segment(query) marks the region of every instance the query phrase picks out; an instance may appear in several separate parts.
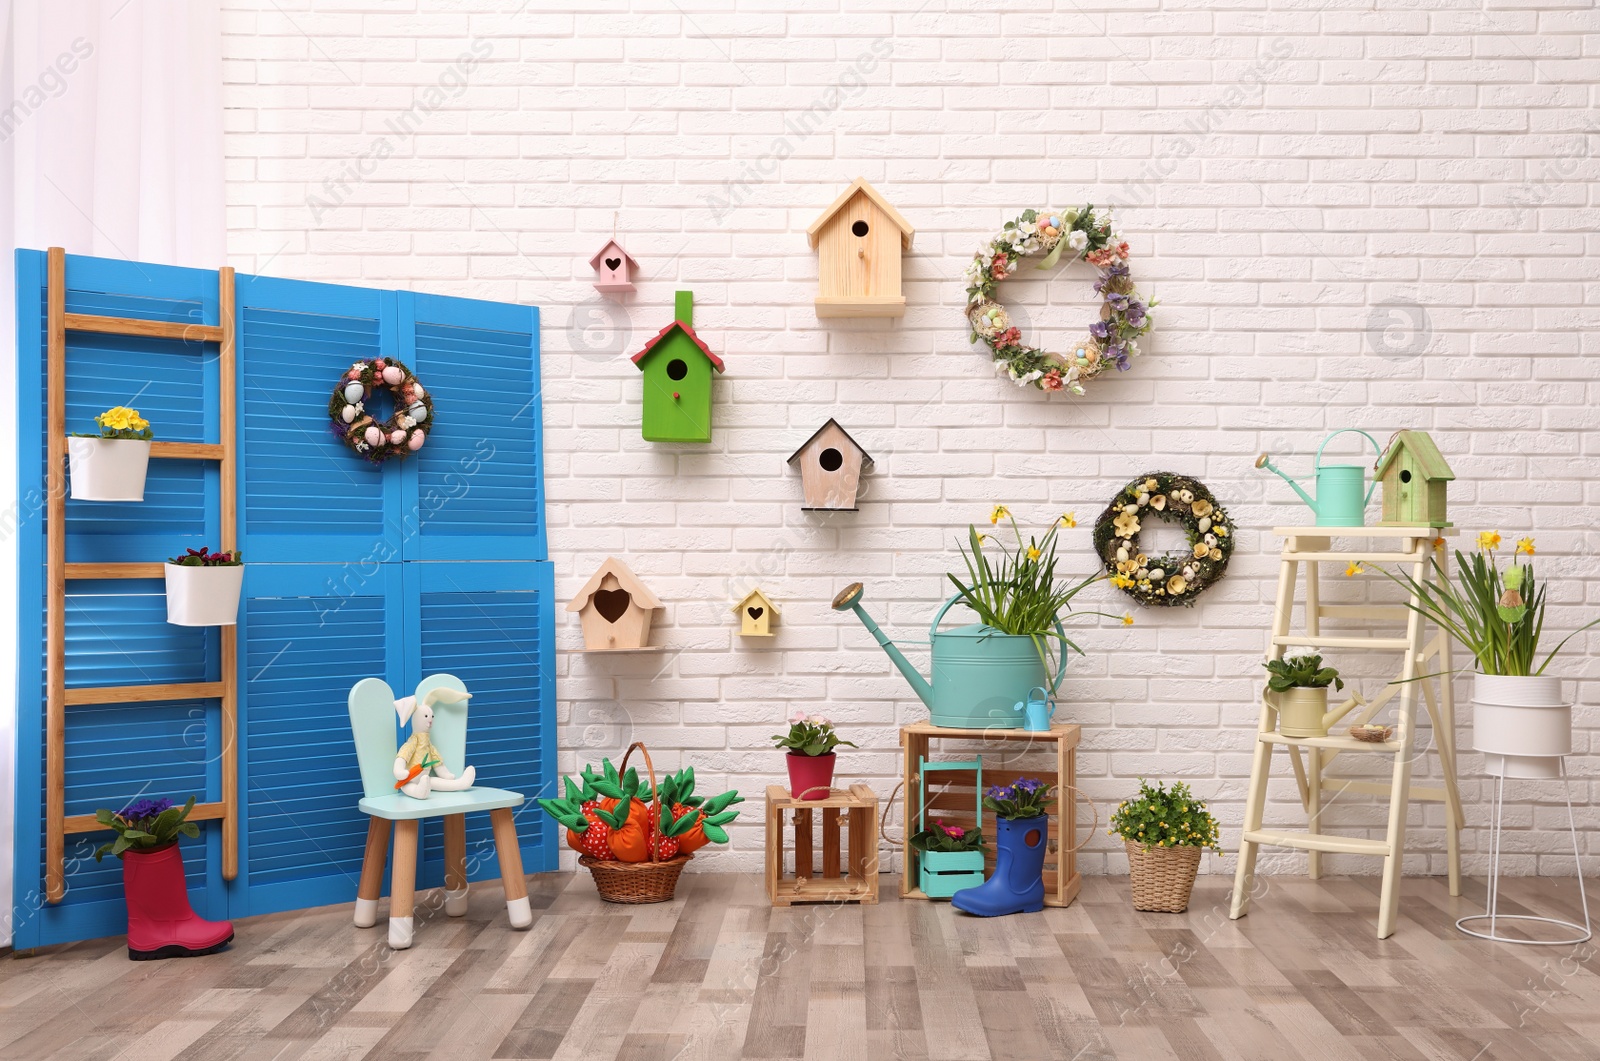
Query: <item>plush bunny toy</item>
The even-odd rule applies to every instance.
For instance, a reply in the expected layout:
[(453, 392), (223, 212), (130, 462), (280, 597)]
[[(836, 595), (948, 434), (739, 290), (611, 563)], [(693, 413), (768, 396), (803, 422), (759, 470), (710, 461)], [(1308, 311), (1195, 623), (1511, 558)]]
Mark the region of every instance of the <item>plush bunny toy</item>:
[(472, 788), (476, 770), (468, 765), (460, 778), (455, 777), (443, 763), (442, 756), (429, 737), (434, 718), (433, 705), (462, 703), (472, 694), (448, 688), (435, 688), (428, 692), (419, 706), (414, 695), (395, 701), (401, 724), (412, 721), (413, 734), (398, 750), (393, 769), (397, 790), (416, 799), (427, 799), (432, 791), (459, 791)]

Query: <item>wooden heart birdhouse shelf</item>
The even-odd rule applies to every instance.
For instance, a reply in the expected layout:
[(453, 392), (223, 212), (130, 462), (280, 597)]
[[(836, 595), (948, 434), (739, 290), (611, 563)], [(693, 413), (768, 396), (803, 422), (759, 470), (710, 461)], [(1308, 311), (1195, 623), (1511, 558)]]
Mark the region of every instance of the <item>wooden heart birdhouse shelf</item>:
[(1447, 487), (1455, 476), (1430, 436), (1424, 431), (1404, 430), (1396, 433), (1376, 465), (1375, 477), (1382, 482), (1382, 526), (1447, 527), (1451, 525), (1447, 515)]
[(676, 292), (675, 320), (650, 339), (632, 359), (644, 375), (642, 427), (642, 438), (654, 442), (709, 442), (711, 438), (712, 390), (713, 372), (724, 372), (724, 363), (696, 334), (692, 326), (693, 300), (691, 291)]
[(647, 649), (650, 629), (654, 613), (664, 607), (661, 601), (645, 587), (623, 561), (612, 556), (605, 561), (567, 606), (567, 611), (580, 613), (586, 651), (638, 651)]
[(787, 459), (789, 464), (798, 464), (801, 475), (806, 511), (835, 510), (853, 511), (857, 509), (857, 495), (860, 477), (864, 468), (873, 465), (873, 458), (831, 417)]
[(603, 293), (627, 293), (636, 290), (631, 280), (638, 265), (613, 238), (589, 262), (595, 273), (594, 288)]
[(902, 254), (911, 247), (914, 230), (900, 213), (863, 179), (858, 178), (807, 229), (810, 245), (818, 251), (818, 293), (814, 303), (818, 318), (853, 317), (901, 317), (904, 313), (906, 300), (902, 292)]
[(740, 637), (769, 637), (774, 636), (773, 626), (777, 623), (781, 610), (756, 587), (732, 609), (738, 614), (740, 623)]

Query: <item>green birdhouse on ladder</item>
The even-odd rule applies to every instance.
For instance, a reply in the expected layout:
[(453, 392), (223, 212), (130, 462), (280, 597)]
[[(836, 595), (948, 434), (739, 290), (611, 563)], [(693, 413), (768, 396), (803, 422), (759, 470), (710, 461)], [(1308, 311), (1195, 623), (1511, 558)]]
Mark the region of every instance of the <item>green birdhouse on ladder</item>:
[(1376, 465), (1375, 477), (1382, 483), (1382, 526), (1446, 527), (1451, 525), (1447, 515), (1446, 498), (1448, 484), (1455, 476), (1430, 436), (1424, 431), (1404, 430), (1396, 433)]
[(724, 363), (696, 334), (692, 327), (693, 299), (691, 291), (679, 291), (675, 297), (675, 320), (654, 336), (632, 359), (644, 375), (642, 429), (643, 439), (654, 442), (709, 442), (711, 438), (712, 388), (713, 371), (724, 372)]

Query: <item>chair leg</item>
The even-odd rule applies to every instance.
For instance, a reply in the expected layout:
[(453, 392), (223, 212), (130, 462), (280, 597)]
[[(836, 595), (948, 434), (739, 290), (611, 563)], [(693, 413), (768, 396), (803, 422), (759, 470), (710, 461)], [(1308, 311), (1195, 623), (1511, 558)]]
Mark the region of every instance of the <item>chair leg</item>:
[(443, 818), (445, 879), (445, 911), (448, 916), (457, 917), (465, 915), (468, 909), (468, 886), (465, 864), (465, 820), (463, 815), (448, 815)]
[(369, 928), (375, 926), (391, 829), (389, 820), (370, 816), (369, 827), (354, 913), (354, 925), (360, 928)]
[(419, 831), (419, 822), (415, 820), (401, 820), (396, 823), (393, 866), (391, 884), (391, 914), (389, 922), (389, 945), (394, 949), (407, 949), (412, 945), (414, 933), (414, 921), (413, 917)]
[(533, 922), (513, 816), (510, 809), (500, 808), (490, 812), (491, 821), (510, 923), (515, 929), (527, 929)]

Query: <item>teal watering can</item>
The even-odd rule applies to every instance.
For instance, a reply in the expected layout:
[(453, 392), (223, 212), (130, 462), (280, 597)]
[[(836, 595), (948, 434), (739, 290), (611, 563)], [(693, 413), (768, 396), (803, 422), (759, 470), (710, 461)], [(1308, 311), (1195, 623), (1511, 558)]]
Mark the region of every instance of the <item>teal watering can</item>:
[(1347, 432), (1360, 434), (1373, 444), (1381, 455), (1382, 449), (1371, 435), (1361, 429), (1347, 429), (1337, 430), (1325, 438), (1318, 449), (1314, 464), (1316, 497), (1312, 497), (1292, 478), (1273, 465), (1268, 453), (1261, 453), (1254, 464), (1258, 468), (1264, 468), (1281, 476), (1311, 508), (1316, 516), (1315, 525), (1323, 527), (1358, 527), (1364, 525), (1364, 510), (1377, 484), (1375, 480), (1363, 490), (1366, 467), (1358, 465), (1322, 464), (1322, 451), (1334, 437)]
[(1013, 706), (1013, 710), (1023, 714), (1025, 719), (1024, 728), (1030, 732), (1046, 732), (1050, 730), (1051, 716), (1055, 706), (1046, 690), (1041, 687), (1030, 688), (1026, 701), (1020, 701)]
[[(836, 611), (853, 611), (929, 709), (933, 725), (969, 729), (1020, 729), (1025, 719), (1013, 706), (1039, 687), (1055, 692), (1064, 676), (1066, 659), (1063, 651), (1053, 680), (1031, 636), (1007, 634), (978, 622), (942, 632), (938, 628), (947, 611), (962, 598), (960, 594), (951, 597), (934, 617), (929, 629), (932, 659), (932, 680), (925, 679), (861, 607), (864, 586), (858, 582), (845, 587), (832, 602)], [(1065, 636), (1059, 621), (1056, 628)]]

